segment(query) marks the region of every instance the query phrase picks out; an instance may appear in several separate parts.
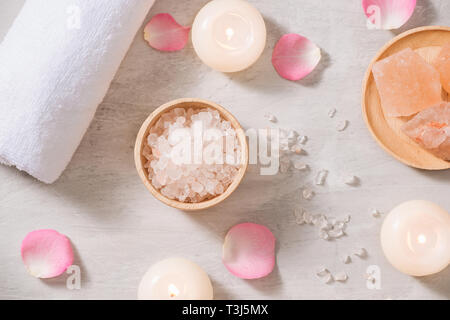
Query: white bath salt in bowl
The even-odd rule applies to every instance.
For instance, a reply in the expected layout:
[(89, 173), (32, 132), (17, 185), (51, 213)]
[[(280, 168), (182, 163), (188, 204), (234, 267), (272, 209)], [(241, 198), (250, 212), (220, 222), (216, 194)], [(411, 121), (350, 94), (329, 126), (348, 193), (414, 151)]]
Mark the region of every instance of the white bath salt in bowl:
[(168, 205), (184, 210), (196, 210), (208, 208), (224, 200), (235, 190), (242, 179), (248, 164), (248, 149), (245, 134), (236, 119), (222, 107), (210, 102), (194, 99), (182, 99), (165, 104), (153, 112), (142, 126), (136, 142), (135, 157), (138, 172), (143, 182), (155, 197)]

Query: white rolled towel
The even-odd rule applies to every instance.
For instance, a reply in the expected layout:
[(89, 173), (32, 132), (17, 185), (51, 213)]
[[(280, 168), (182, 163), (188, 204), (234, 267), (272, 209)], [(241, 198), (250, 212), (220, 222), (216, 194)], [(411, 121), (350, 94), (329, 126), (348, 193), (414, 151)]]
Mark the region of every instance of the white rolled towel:
[(51, 183), (57, 180), (68, 164), (88, 127), (98, 106), (102, 101), (117, 70), (154, 0), (27, 0), (23, 8), (0, 46), (0, 162), (17, 167), (45, 183)]

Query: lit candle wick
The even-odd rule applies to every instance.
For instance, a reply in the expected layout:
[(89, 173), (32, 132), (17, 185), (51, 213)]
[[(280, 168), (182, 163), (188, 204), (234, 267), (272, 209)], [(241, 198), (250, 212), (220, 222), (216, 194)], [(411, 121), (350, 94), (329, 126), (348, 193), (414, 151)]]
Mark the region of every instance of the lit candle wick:
[(174, 284), (170, 284), (168, 288), (170, 298), (173, 298), (178, 296), (179, 294), (180, 293), (178, 289)]
[(427, 240), (425, 235), (421, 234), (420, 234), (417, 239), (420, 244), (422, 244), (426, 243)]
[(234, 30), (231, 28), (227, 28), (226, 30), (226, 34), (228, 41), (230, 41), (234, 34)]

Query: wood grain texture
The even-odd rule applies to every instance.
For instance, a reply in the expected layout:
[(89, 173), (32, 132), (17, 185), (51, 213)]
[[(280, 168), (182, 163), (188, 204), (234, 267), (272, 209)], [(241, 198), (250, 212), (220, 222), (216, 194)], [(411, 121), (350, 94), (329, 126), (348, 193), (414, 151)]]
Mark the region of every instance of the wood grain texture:
[[(387, 43), (379, 52), (372, 61), (367, 70), (363, 85), (362, 105), (364, 118), (369, 129), (375, 139), (383, 149), (400, 161), (415, 168), (431, 170), (445, 170), (450, 168), (450, 162), (439, 158), (416, 143), (402, 132), (401, 126), (413, 117), (389, 117), (384, 114), (379, 95), (372, 72), (373, 65), (377, 62), (407, 48), (411, 48), (421, 56), (429, 63), (432, 64), (440, 53), (442, 46), (450, 42), (450, 27), (438, 26), (429, 26), (416, 28), (399, 35)], [(448, 94), (442, 88), (442, 97), (444, 101), (448, 101)]]
[[(379, 232), (382, 220), (371, 217), (370, 210), (376, 208), (384, 213), (405, 200), (430, 199), (449, 211), (450, 171), (423, 171), (406, 166), (383, 151), (372, 138), (364, 122), (361, 111), (361, 84), (367, 67), (380, 48), (397, 34), (414, 27), (428, 25), (448, 25), (450, 20), (450, 0), (420, 0), (412, 19), (399, 31), (367, 30), (360, 0), (278, 0), (250, 0), (264, 15), (268, 30), (267, 47), (259, 61), (245, 72), (227, 75), (211, 70), (200, 62), (190, 44), (181, 52), (163, 53), (150, 49), (139, 32), (76, 154), (61, 179), (52, 185), (44, 185), (12, 168), (0, 166), (0, 299), (32, 298), (37, 299), (135, 299), (139, 281), (151, 264), (171, 256), (183, 256), (202, 266), (212, 279), (217, 299), (450, 299), (450, 268), (432, 277), (414, 278), (398, 273), (384, 258), (379, 242)], [(276, 126), (295, 129), (309, 138), (303, 160), (311, 166), (310, 171), (262, 177), (255, 166), (250, 166), (239, 188), (225, 201), (214, 207), (195, 214), (186, 214), (164, 205), (149, 194), (136, 172), (133, 154), (135, 140), (140, 127), (151, 112), (164, 103), (182, 97), (199, 97), (225, 106), (239, 121), (244, 128), (262, 128)], [(242, 222), (260, 223), (268, 226), (277, 238), (277, 265), (273, 273), (264, 279), (246, 282), (231, 275), (221, 263), (222, 240), (230, 227)], [(52, 280), (40, 281), (27, 275), (20, 258), (20, 244), (27, 232), (40, 228), (53, 228), (69, 236), (76, 250), (76, 264), (80, 265), (82, 274), (82, 290), (68, 290), (65, 285), (66, 275)], [(323, 49), (323, 58), (317, 69), (301, 82), (289, 82), (279, 77), (271, 64), (272, 49), (283, 33), (296, 32), (308, 37)], [(296, 225), (293, 210), (298, 203), (309, 211), (339, 217), (352, 214), (346, 236), (336, 241), (322, 241), (313, 227)], [(168, 11), (183, 25), (191, 24), (195, 15), (208, 0), (158, 0), (148, 16)], [(346, 271), (350, 277), (346, 283), (323, 284), (315, 275), (315, 269), (323, 264), (333, 272)], [(364, 274), (370, 264), (381, 267), (381, 290), (367, 290)], [(370, 255), (365, 259), (354, 258), (351, 264), (342, 264), (341, 256), (352, 252), (357, 247), (365, 247)], [(328, 169), (330, 173), (323, 187), (313, 186), (314, 175), (321, 169)], [(304, 186), (312, 186), (317, 195), (309, 201), (301, 199), (300, 192)], [(360, 186), (346, 186), (341, 179), (350, 174), (360, 177)], [(349, 127), (341, 133), (336, 130), (337, 122), (349, 120)], [(269, 111), (279, 119), (277, 124), (271, 124), (263, 116)], [(331, 119), (327, 116), (329, 108), (337, 108), (336, 116)], [(14, 1), (1, 1), (0, 13), (6, 5)]]
[[(245, 133), (237, 119), (223, 107), (213, 102), (195, 98), (180, 98), (166, 103), (152, 112), (142, 125), (137, 135), (134, 153), (136, 168), (141, 179), (146, 187), (154, 197), (170, 207), (185, 211), (196, 211), (210, 208), (220, 203), (225, 200), (234, 192), (241, 182), (247, 170), (249, 160), (247, 139)], [(148, 171), (144, 166), (147, 161), (143, 154), (143, 150), (151, 128), (160, 118), (165, 113), (170, 111), (176, 108), (185, 108), (202, 109), (207, 108), (217, 110), (223, 119), (230, 122), (231, 126), (235, 129), (237, 138), (241, 147), (241, 151), (240, 168), (233, 181), (222, 194), (213, 198), (197, 203), (187, 203), (174, 200), (167, 198), (158, 190), (152, 184), (148, 177)]]

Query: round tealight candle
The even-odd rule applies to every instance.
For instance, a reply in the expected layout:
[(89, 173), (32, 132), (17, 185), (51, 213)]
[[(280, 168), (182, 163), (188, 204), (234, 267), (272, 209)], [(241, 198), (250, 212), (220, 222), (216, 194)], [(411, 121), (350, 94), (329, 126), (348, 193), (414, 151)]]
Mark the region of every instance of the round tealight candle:
[(450, 262), (450, 215), (446, 211), (435, 204), (427, 201), (415, 200), (403, 203), (396, 207), (386, 216), (381, 229), (381, 243), (383, 251), (386, 257), (391, 264), (400, 271), (406, 274), (414, 276), (423, 276), (436, 273), (446, 268)]
[(138, 291), (138, 300), (145, 300), (213, 300), (213, 290), (211, 282), (205, 271), (196, 264), (188, 260), (181, 258), (169, 258), (153, 265), (146, 273), (140, 283)]
[(207, 65), (221, 72), (236, 72), (247, 68), (253, 64), (260, 56), (264, 49), (266, 41), (266, 29), (264, 21), (259, 11), (244, 0), (213, 0), (204, 6), (197, 15), (192, 27), (192, 40), (195, 51), (201, 60)]

